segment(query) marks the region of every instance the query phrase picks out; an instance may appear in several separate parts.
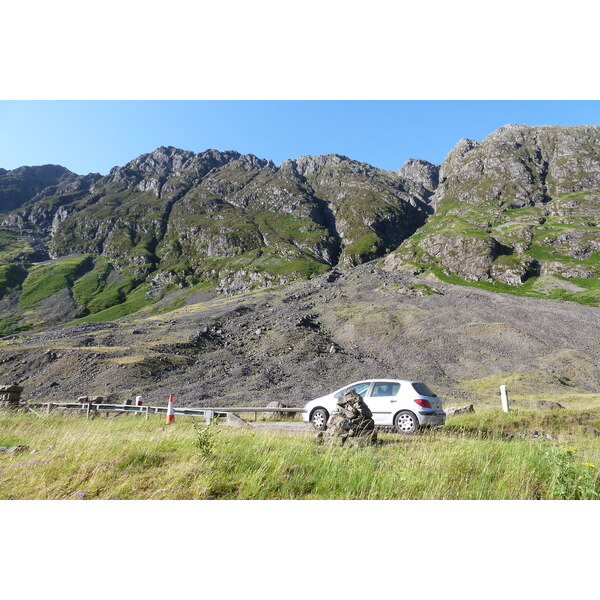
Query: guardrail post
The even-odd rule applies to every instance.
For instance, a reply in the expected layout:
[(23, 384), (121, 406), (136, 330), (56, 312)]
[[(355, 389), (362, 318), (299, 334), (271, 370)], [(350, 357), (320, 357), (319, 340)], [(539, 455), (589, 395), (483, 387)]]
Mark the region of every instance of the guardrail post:
[(90, 403), (87, 403), (86, 406), (86, 420), (88, 420), (90, 415)]

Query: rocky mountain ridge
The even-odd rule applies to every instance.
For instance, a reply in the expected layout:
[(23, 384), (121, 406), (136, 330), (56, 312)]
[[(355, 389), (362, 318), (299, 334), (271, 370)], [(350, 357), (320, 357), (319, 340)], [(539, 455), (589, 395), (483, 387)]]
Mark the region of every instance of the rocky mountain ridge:
[(396, 171), (387, 171), (335, 154), (286, 160), (281, 164), (232, 151), (209, 150), (198, 153), (165, 146), (112, 169), (108, 175), (76, 175), (54, 164), (0, 172), (0, 212), (5, 214), (0, 231), (0, 333), (73, 320), (111, 321), (151, 304), (158, 310), (171, 310), (195, 294), (216, 293), (229, 294), (316, 276), (335, 269), (346, 270), (376, 258), (386, 270), (433, 276), (450, 283), (461, 283), (504, 292), (577, 301), (596, 305), (599, 301), (600, 126), (571, 127), (506, 125), (479, 142), (461, 139), (440, 166), (412, 158)]
[(597, 278), (599, 270), (600, 240), (598, 233), (600, 201), (600, 126), (563, 127), (549, 126), (535, 127), (511, 124), (497, 130), (480, 142), (462, 139), (449, 154), (440, 169), (440, 182), (431, 199), (435, 214), (420, 231), (386, 259), (387, 267), (432, 270), (441, 276), (462, 278), (469, 281), (506, 284), (542, 294), (550, 287), (565, 292), (579, 286), (591, 303), (597, 302)]

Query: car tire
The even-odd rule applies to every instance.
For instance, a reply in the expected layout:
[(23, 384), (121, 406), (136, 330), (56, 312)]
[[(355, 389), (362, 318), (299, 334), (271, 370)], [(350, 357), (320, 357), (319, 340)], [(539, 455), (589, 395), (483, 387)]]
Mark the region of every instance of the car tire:
[(315, 429), (322, 431), (326, 429), (329, 416), (328, 412), (322, 408), (317, 408), (311, 413), (310, 421)]
[(415, 414), (407, 410), (398, 413), (394, 418), (394, 427), (396, 432), (405, 435), (412, 435), (420, 428), (419, 422)]

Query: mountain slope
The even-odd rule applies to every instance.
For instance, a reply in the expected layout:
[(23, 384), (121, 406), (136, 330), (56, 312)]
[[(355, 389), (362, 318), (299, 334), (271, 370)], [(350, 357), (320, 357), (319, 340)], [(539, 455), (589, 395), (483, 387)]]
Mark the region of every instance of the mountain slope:
[(25, 384), (29, 398), (64, 401), (85, 394), (113, 395), (122, 400), (142, 392), (150, 403), (163, 402), (171, 390), (185, 404), (244, 403), (259, 404), (275, 398), (299, 403), (361, 377), (402, 377), (427, 380), (448, 400), (494, 403), (499, 383), (507, 383), (519, 407), (531, 407), (536, 400), (552, 398), (574, 408), (598, 401), (599, 256), (600, 127), (531, 127), (510, 125), (477, 142), (461, 139), (440, 168), (414, 158), (392, 173), (337, 155), (298, 158), (279, 165), (250, 155), (210, 150), (198, 154), (174, 148), (160, 148), (102, 176), (62, 173), (45, 187), (36, 186), (9, 199), (14, 207), (0, 229), (0, 335), (4, 334), (0, 377)]
[[(315, 275), (336, 266), (349, 267), (383, 255), (395, 248), (425, 222), (433, 189), (417, 180), (336, 155), (298, 158), (276, 167), (272, 162), (233, 152), (206, 151), (199, 154), (170, 147), (141, 156), (122, 167), (114, 167), (107, 176), (69, 176), (67, 184), (47, 187), (8, 215), (4, 223), (5, 247), (0, 248), (0, 265), (10, 270), (0, 284), (0, 312), (13, 330), (16, 318), (21, 329), (75, 318), (113, 318), (140, 308), (181, 287), (203, 286), (229, 293)], [(51, 304), (55, 293), (63, 309), (56, 311), (54, 306), (44, 307), (43, 300)], [(127, 305), (116, 311), (103, 312), (118, 305)], [(73, 268), (69, 276), (56, 276)]]
[(450, 405), (469, 403), (500, 408), (498, 384), (506, 383), (517, 408), (532, 408), (535, 401), (553, 399), (568, 407), (581, 408), (600, 402), (598, 329), (600, 325), (600, 310), (574, 303), (510, 296), (417, 278), (402, 273), (382, 271), (371, 264), (361, 265), (336, 276), (326, 274), (304, 281), (228, 296), (186, 298), (190, 303), (166, 314), (153, 314), (150, 305), (116, 323), (82, 323), (3, 340), (0, 379), (19, 382), (25, 387), (27, 399), (69, 401), (85, 394), (97, 394), (123, 400), (142, 393), (146, 405), (164, 404), (172, 391), (179, 405), (208, 406), (233, 404), (264, 405), (273, 399), (300, 404), (364, 377), (396, 377), (424, 380)]
[(401, 270), (501, 292), (574, 301), (594, 305), (600, 303), (600, 237), (598, 233), (600, 201), (600, 126), (571, 127), (506, 125), (479, 142), (461, 139), (440, 167), (412, 158), (396, 171), (386, 171), (335, 154), (286, 160), (278, 167), (270, 161), (232, 151), (209, 150), (197, 153), (164, 146), (111, 170), (109, 174), (79, 176), (55, 165), (0, 171), (0, 213), (8, 211), (0, 231), (0, 334), (72, 321), (111, 321), (153, 304), (155, 311), (174, 310), (196, 294), (240, 292), (316, 276), (332, 269), (345, 270), (377, 258), (386, 270)]
[(440, 169), (440, 182), (432, 198), (435, 213), (421, 229), (386, 259), (386, 267), (430, 270), (449, 281), (487, 282), (491, 289), (574, 299), (595, 304), (599, 301), (600, 237), (598, 230), (600, 216), (600, 127), (532, 127), (521, 125), (508, 125), (497, 130), (480, 143), (463, 138), (451, 152)]

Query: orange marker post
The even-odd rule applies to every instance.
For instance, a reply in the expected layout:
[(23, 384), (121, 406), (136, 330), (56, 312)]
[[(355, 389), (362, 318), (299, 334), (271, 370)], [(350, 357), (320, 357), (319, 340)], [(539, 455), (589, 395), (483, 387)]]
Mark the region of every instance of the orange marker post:
[(170, 423), (174, 422), (175, 418), (174, 407), (173, 395), (172, 392), (169, 396), (168, 405), (167, 409), (166, 424), (170, 424)]

